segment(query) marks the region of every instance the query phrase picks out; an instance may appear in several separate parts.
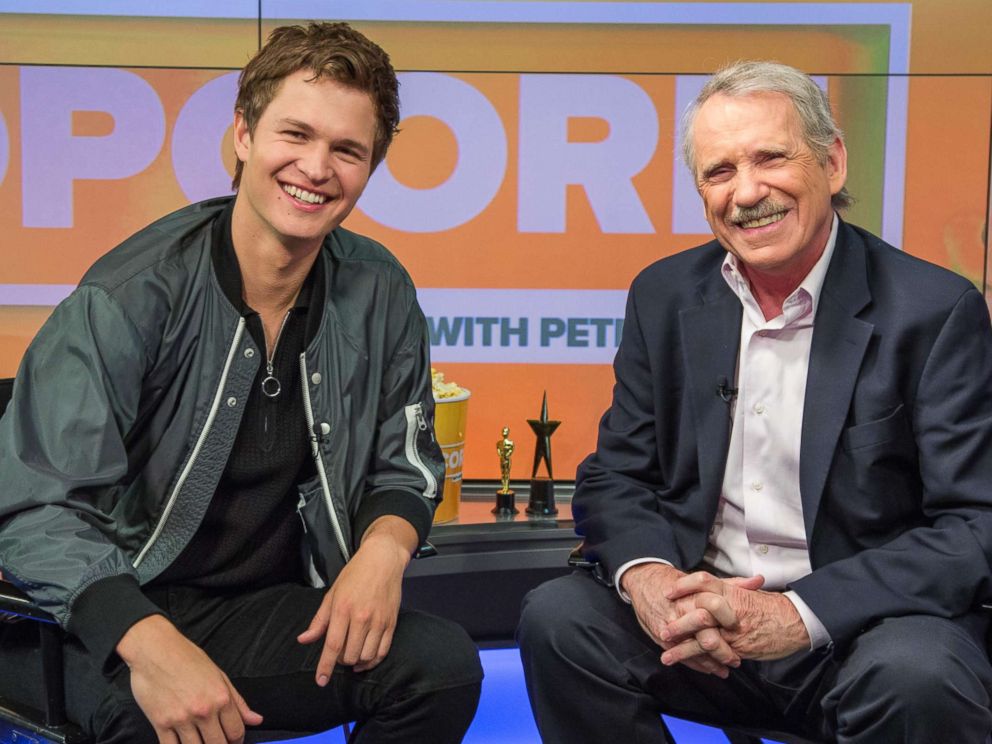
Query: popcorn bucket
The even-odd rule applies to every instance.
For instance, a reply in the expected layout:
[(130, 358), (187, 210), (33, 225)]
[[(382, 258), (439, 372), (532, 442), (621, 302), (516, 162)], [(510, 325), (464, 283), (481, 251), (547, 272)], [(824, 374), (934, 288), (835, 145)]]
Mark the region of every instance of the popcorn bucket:
[(465, 390), (458, 396), (435, 399), (435, 436), (445, 459), (445, 474), (444, 497), (434, 516), (434, 524), (449, 522), (457, 518), (459, 509), (468, 403), (471, 391)]

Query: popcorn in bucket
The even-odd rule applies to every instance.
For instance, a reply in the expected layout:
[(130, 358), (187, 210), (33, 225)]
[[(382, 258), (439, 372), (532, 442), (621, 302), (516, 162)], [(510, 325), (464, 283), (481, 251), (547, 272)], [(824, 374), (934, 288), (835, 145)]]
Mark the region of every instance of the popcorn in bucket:
[(434, 524), (452, 521), (457, 518), (460, 499), (468, 401), (471, 392), (452, 382), (445, 382), (443, 373), (431, 368), (432, 382), (435, 404), (435, 435), (445, 460), (445, 478), (444, 497), (434, 516)]

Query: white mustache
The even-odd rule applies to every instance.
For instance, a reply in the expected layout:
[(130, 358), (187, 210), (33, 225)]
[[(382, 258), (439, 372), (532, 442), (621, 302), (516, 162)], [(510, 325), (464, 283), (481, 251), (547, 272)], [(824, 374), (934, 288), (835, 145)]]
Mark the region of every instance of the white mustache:
[(784, 205), (766, 199), (753, 207), (735, 208), (730, 220), (734, 224), (741, 224), (755, 220), (761, 219), (787, 210)]

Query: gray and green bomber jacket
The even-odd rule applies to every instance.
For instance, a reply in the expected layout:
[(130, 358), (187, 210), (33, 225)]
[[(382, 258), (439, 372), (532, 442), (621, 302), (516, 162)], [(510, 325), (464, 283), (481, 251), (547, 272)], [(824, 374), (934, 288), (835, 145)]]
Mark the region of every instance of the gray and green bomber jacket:
[[(244, 319), (222, 291), (211, 262), (213, 226), (230, 202), (230, 197), (193, 204), (153, 223), (98, 260), (35, 336), (18, 371), (13, 397), (0, 426), (0, 572), (81, 639), (98, 658), (110, 660), (115, 642), (133, 621), (156, 610), (139, 590), (173, 562), (196, 532), (227, 462), (255, 374), (265, 355), (247, 331)], [(396, 513), (412, 523), (423, 541), (442, 495), (444, 464), (434, 433), (427, 328), (409, 276), (385, 247), (339, 227), (326, 238), (319, 257), (326, 277), (318, 331), (298, 361), (316, 477), (299, 485), (298, 511), (304, 523), (303, 560), (314, 585), (330, 585), (355, 549), (366, 527), (379, 516)]]

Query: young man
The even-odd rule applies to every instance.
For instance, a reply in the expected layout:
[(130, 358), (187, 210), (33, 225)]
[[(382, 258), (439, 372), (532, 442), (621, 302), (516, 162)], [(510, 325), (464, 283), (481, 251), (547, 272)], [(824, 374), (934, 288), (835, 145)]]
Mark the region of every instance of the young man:
[[(408, 274), (381, 245), (340, 228), (385, 154), (399, 119), (396, 77), (384, 51), (343, 23), (278, 28), (242, 73), (235, 110), (236, 196), (195, 204), (157, 221), (99, 260), (41, 330), (22, 361), (9, 410), (0, 423), (0, 565), (6, 578), (24, 589), (68, 630), (67, 701), (70, 715), (100, 742), (240, 742), (248, 728), (313, 732), (358, 719), (356, 741), (460, 741), (477, 707), (481, 675), (476, 649), (461, 629), (443, 620), (399, 609), (402, 573), (428, 531), (443, 481), (443, 460), (433, 437), (429, 353), (425, 324)], [(0, 662), (9, 670), (19, 657), (5, 647)]]
[(596, 578), (584, 571), (539, 587), (526, 600), (518, 636), (536, 717), (545, 742), (665, 741), (659, 711), (719, 723), (787, 731), (824, 742), (984, 742), (992, 727), (992, 674), (985, 648), (988, 616), (979, 609), (992, 595), (992, 330), (985, 300), (968, 280), (896, 250), (864, 230), (844, 223), (834, 211), (847, 206), (847, 152), (824, 93), (802, 72), (776, 63), (742, 62), (720, 71), (705, 86), (684, 120), (685, 161), (693, 173), (716, 240), (650, 265), (631, 285), (612, 405), (602, 420), (597, 450), (580, 466), (573, 506), (586, 557), (598, 563)]

